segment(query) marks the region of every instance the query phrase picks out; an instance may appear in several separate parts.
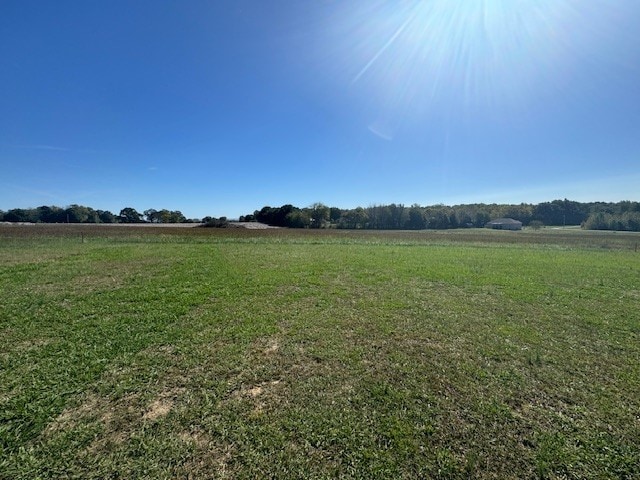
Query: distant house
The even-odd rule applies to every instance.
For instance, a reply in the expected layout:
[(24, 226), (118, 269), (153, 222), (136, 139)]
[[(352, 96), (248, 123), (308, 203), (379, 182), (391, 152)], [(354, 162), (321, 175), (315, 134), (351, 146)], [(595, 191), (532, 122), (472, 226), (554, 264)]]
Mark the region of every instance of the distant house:
[(522, 222), (514, 219), (508, 218), (500, 218), (491, 221), (485, 224), (485, 228), (497, 229), (502, 230), (522, 230)]

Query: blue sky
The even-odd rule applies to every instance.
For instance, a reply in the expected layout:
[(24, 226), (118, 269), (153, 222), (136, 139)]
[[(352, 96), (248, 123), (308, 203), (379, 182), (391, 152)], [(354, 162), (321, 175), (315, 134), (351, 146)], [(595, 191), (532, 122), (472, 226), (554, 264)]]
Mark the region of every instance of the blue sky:
[(57, 1), (1, 0), (0, 11), (0, 209), (81, 204), (118, 213), (124, 207), (180, 210), (189, 217), (242, 215), (264, 206), (290, 203), (302, 207), (318, 201), (343, 208), (389, 203), (534, 203), (561, 198), (583, 201), (640, 200), (640, 3), (636, 0), (343, 0), (163, 0)]

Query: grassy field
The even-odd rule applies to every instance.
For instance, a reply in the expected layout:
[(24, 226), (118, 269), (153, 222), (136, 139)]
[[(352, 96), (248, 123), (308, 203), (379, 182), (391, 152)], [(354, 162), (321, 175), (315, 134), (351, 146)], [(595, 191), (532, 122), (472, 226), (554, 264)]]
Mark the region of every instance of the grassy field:
[(571, 231), (342, 232), (152, 229), (66, 226), (0, 226), (0, 478), (629, 478), (640, 478), (640, 256), (638, 235)]

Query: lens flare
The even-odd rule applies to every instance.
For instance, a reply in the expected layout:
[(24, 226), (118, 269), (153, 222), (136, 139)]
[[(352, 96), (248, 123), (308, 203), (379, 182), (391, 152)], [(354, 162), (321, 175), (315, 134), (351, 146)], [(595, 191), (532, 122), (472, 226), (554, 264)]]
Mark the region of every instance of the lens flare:
[(606, 43), (606, 26), (614, 24), (606, 18), (615, 15), (615, 8), (601, 0), (582, 2), (574, 0), (415, 0), (401, 2), (377, 1), (345, 7), (335, 19), (333, 38), (339, 41), (341, 70), (350, 72), (349, 82), (352, 88), (384, 110), (420, 113), (444, 104), (468, 114), (478, 109), (512, 108), (526, 105), (532, 95), (544, 95), (545, 91), (560, 91), (570, 85), (572, 66), (590, 56), (596, 55), (600, 46)]

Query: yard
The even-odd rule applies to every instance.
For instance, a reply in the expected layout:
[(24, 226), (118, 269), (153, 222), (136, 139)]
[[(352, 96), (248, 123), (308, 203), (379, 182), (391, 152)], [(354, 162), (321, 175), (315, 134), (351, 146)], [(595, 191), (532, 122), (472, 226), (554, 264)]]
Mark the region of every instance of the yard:
[(266, 231), (37, 225), (0, 227), (0, 478), (639, 478), (640, 472), (640, 235), (574, 231), (506, 232), (479, 230), (428, 232)]

